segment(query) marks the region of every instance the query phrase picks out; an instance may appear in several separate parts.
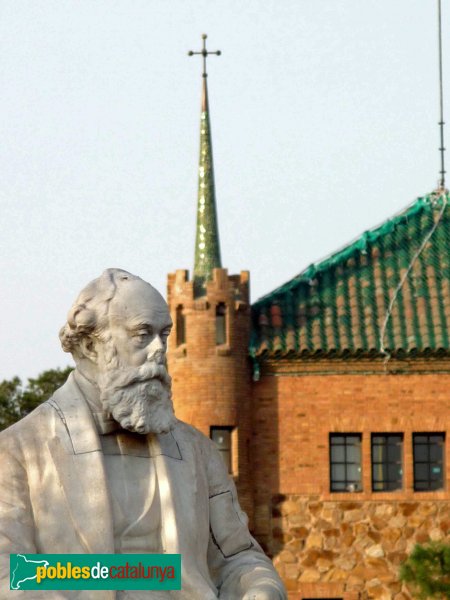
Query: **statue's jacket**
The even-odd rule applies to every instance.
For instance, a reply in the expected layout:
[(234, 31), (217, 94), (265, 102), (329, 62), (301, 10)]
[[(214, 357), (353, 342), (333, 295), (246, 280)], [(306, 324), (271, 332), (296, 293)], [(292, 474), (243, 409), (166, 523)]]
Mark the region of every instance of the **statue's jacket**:
[[(71, 599), (88, 600), (115, 600), (115, 591), (9, 591), (9, 553), (114, 553), (112, 512), (100, 440), (89, 407), (72, 377), (48, 400), (23, 419), (0, 434), (0, 599), (53, 600)], [(148, 436), (149, 453), (154, 461), (161, 500), (162, 540), (164, 553), (182, 553), (182, 591), (167, 593), (168, 598), (206, 600), (220, 597), (231, 599), (242, 597), (249, 582), (255, 578), (267, 581), (282, 592), (283, 587), (270, 562), (248, 531), (246, 515), (240, 510), (234, 484), (228, 475), (221, 457), (211, 441), (193, 427), (179, 421), (172, 432), (165, 434)], [(131, 593), (130, 598), (152, 598), (152, 592)]]

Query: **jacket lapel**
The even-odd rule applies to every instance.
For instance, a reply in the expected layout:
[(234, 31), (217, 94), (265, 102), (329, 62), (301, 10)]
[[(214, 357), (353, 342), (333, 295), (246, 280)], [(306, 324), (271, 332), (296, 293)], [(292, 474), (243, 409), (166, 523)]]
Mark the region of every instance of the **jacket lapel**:
[(71, 373), (66, 384), (49, 401), (58, 413), (66, 428), (68, 434), (70, 447), (66, 447), (58, 436), (48, 441), (48, 446), (62, 485), (71, 516), (73, 526), (86, 553), (114, 553), (113, 527), (110, 500), (107, 485), (100, 440), (90, 411)]
[[(171, 433), (155, 436), (149, 436), (150, 453), (155, 463), (161, 503), (162, 538), (164, 553), (180, 553), (182, 557), (182, 571), (183, 591), (180, 597), (187, 598), (203, 597), (208, 599), (218, 597), (210, 591), (214, 588), (206, 563), (205, 551), (209, 540), (209, 512), (207, 486), (202, 470), (198, 468), (193, 441), (184, 444), (184, 437), (180, 427), (176, 427)], [(199, 589), (199, 581), (203, 581), (203, 588)], [(202, 578), (197, 575), (200, 569)]]
[(162, 538), (163, 551), (170, 554), (180, 552), (179, 546), (173, 488), (173, 469), (178, 470), (179, 464), (183, 462), (180, 449), (172, 433), (165, 434), (148, 436), (149, 450), (150, 455), (154, 461), (160, 498), (162, 531), (161, 530)]

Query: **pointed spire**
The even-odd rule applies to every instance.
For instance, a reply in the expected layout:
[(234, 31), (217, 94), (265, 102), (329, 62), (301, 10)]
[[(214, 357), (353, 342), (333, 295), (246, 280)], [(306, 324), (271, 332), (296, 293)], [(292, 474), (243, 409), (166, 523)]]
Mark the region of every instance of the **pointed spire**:
[(196, 53), (192, 52), (188, 54), (201, 54), (203, 58), (203, 76), (200, 136), (199, 180), (198, 189), (197, 222), (196, 234), (194, 272), (194, 295), (198, 297), (206, 295), (206, 283), (212, 278), (212, 269), (221, 267), (220, 247), (216, 206), (212, 146), (207, 83), (206, 62), (207, 54), (220, 54), (220, 52), (208, 53), (205, 46), (206, 35), (203, 35), (203, 51)]

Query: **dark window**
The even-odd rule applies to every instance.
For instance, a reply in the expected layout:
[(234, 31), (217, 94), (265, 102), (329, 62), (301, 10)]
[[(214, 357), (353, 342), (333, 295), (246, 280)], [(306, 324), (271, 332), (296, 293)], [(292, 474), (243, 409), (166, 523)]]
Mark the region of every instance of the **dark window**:
[(226, 307), (225, 303), (219, 303), (216, 308), (216, 345), (226, 344)]
[(402, 489), (403, 485), (403, 471), (402, 467), (403, 459), (403, 434), (378, 434), (372, 434), (372, 487), (373, 491), (390, 491)]
[(415, 491), (430, 491), (442, 489), (444, 487), (443, 476), (443, 461), (445, 437), (445, 433), (414, 433), (413, 438), (414, 474), (414, 487)]
[(178, 305), (176, 311), (176, 343), (178, 347), (186, 342), (185, 331), (185, 316), (183, 310), (183, 305)]
[(212, 426), (210, 429), (210, 437), (216, 444), (217, 448), (223, 459), (229, 473), (233, 472), (232, 471), (231, 441), (231, 436), (233, 427), (220, 427)]
[(362, 490), (361, 475), (361, 434), (330, 434), (330, 488), (332, 492), (353, 492)]

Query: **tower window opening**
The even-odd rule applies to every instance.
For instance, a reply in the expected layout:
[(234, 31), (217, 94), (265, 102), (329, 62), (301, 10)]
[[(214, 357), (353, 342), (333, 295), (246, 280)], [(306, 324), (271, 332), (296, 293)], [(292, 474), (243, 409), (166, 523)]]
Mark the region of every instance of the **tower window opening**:
[(178, 347), (186, 342), (186, 331), (185, 316), (183, 310), (183, 305), (178, 305), (176, 309), (176, 343)]
[(210, 436), (211, 440), (215, 442), (217, 448), (224, 462), (227, 469), (228, 473), (232, 473), (232, 435), (233, 427), (224, 427), (210, 426)]
[(216, 307), (216, 345), (225, 344), (227, 340), (226, 329), (226, 307), (225, 303), (219, 303)]

